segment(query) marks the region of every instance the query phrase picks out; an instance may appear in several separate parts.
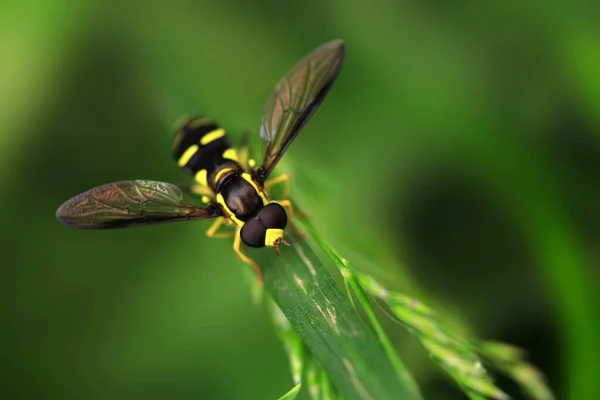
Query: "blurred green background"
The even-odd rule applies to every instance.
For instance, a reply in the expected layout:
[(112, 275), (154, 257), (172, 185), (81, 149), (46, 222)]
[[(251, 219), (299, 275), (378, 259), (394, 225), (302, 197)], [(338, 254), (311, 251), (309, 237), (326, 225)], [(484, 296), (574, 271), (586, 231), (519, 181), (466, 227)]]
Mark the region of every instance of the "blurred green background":
[[(598, 399), (600, 350), (598, 246), (600, 239), (600, 46), (599, 6), (590, 2), (557, 3), (508, 1), (476, 2), (459, 0), (250, 2), (231, 0), (208, 3), (189, 1), (155, 2), (132, 1), (119, 6), (103, 1), (5, 1), (0, 6), (0, 206), (3, 212), (0, 333), (0, 391), (6, 399), (274, 399), (292, 386), (286, 359), (263, 308), (254, 306), (239, 262), (226, 241), (205, 239), (206, 222), (177, 224), (109, 232), (85, 232), (67, 228), (55, 221), (54, 210), (71, 196), (109, 181), (144, 178), (179, 183), (189, 181), (171, 158), (172, 123), (184, 112), (214, 115), (236, 142), (242, 129), (253, 129), (255, 148), (260, 149), (257, 131), (263, 104), (278, 79), (301, 57), (328, 39), (343, 38), (347, 46), (346, 64), (333, 90), (287, 154), (280, 170), (293, 174), (292, 192), (325, 236), (346, 257), (398, 290), (418, 295), (469, 325), (479, 337), (508, 341), (528, 349), (531, 360), (543, 370), (560, 399)], [(427, 399), (464, 399), (403, 331), (392, 327), (401, 355), (415, 373)], [(521, 396), (510, 384), (504, 387), (517, 398)]]

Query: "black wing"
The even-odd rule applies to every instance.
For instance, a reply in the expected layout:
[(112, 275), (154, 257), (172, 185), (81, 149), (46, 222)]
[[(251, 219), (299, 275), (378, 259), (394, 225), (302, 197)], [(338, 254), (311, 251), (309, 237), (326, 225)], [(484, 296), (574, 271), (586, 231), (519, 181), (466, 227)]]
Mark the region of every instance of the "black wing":
[(263, 163), (256, 173), (256, 179), (261, 183), (265, 181), (276, 165), (283, 154), (305, 124), (316, 110), (323, 100), (336, 79), (342, 67), (345, 56), (345, 46), (341, 40), (334, 40), (321, 46), (298, 62), (277, 84), (274, 91), (266, 102), (261, 122), (260, 133), (261, 137), (268, 142), (264, 154)]
[(169, 222), (196, 220), (212, 218), (222, 215), (221, 209), (217, 206), (211, 206), (204, 208), (183, 202), (181, 190), (172, 184), (146, 180), (133, 180), (111, 183), (94, 188), (67, 201), (56, 212), (57, 218), (65, 224), (76, 228), (97, 229), (123, 228)]

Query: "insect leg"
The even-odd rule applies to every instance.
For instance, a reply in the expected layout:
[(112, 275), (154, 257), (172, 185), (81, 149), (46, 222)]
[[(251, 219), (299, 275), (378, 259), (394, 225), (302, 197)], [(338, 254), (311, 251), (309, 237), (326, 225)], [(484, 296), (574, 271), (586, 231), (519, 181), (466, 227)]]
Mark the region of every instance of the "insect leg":
[(268, 180), (264, 182), (265, 187), (269, 189), (270, 188), (276, 185), (281, 183), (285, 183), (285, 185), (283, 191), (282, 197), (286, 199), (289, 198), (290, 184), (290, 177), (288, 174), (284, 174), (277, 177)]
[(288, 213), (288, 220), (292, 220), (293, 218), (294, 213), (294, 209), (290, 201), (288, 200), (280, 200), (282, 201), (277, 201), (278, 204), (287, 209)]
[[(265, 188), (270, 188), (278, 184), (283, 183), (285, 184), (282, 196), (284, 199), (288, 199), (289, 197), (291, 179), (288, 174), (284, 174), (277, 177), (270, 179), (265, 182)], [(303, 219), (309, 219), (309, 215), (300, 210), (294, 210), (298, 216)], [(294, 212), (290, 202), (289, 206), (290, 213), (290, 220)], [(289, 200), (282, 201), (289, 203)], [(280, 200), (278, 203), (282, 203)]]
[(257, 282), (259, 286), (262, 286), (263, 280), (263, 274), (261, 269), (259, 265), (254, 261), (243, 253), (241, 249), (241, 237), (238, 230), (234, 240), (233, 246), (234, 250), (240, 259), (246, 263), (252, 266), (255, 271), (257, 275)]
[(224, 217), (220, 217), (216, 219), (216, 220), (206, 233), (208, 237), (215, 238), (230, 238), (234, 235), (234, 231), (221, 232), (217, 232), (221, 225), (226, 221)]
[[(178, 188), (183, 191), (199, 197), (208, 197), (212, 202), (214, 199), (214, 195), (212, 191), (209, 187), (203, 185), (197, 184), (193, 184), (191, 185), (177, 185)], [(209, 202), (204, 202), (207, 203)]]
[(250, 151), (249, 144), (249, 131), (245, 129), (242, 133), (242, 137), (241, 144), (239, 150), (239, 161), (242, 166), (247, 170), (253, 170), (256, 165), (255, 159), (252, 159), (252, 155)]
[(303, 238), (304, 238), (308, 237), (306, 233), (301, 231), (293, 224), (292, 220), (294, 213), (294, 209), (291, 202), (288, 200), (283, 200), (281, 201), (277, 201), (278, 204), (287, 209), (288, 215), (288, 224), (294, 233), (298, 235)]
[(199, 196), (207, 196), (211, 198), (213, 198), (214, 195), (212, 191), (209, 187), (198, 184), (194, 184), (193, 186), (192, 184), (189, 190), (192, 194)]
[[(283, 183), (285, 184), (283, 191), (282, 198), (287, 199), (289, 198), (290, 187), (291, 179), (288, 174), (284, 174), (266, 181), (265, 186), (266, 188), (270, 188), (278, 184)], [(295, 211), (298, 216), (303, 219), (307, 219), (309, 218), (308, 214), (296, 209)], [(291, 211), (291, 204), (290, 206), (289, 206)], [(291, 220), (291, 214), (290, 217)]]

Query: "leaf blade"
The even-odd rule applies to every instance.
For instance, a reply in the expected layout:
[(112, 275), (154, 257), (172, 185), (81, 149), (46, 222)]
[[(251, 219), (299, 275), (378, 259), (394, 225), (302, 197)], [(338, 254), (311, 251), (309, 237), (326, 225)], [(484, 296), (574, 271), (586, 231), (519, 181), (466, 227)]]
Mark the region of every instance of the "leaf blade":
[(289, 391), (278, 399), (279, 400), (294, 400), (298, 394), (301, 388), (301, 383), (298, 383)]
[[(271, 260), (262, 263), (263, 267), (265, 288), (286, 316), (292, 326), (301, 336), (307, 347), (322, 366), (341, 395), (347, 400), (415, 399), (407, 386), (397, 378), (395, 371), (376, 337), (361, 318), (324, 267), (316, 255), (304, 240), (296, 239), (291, 248), (287, 249), (275, 260), (276, 255), (271, 255)], [(264, 251), (261, 258), (269, 258)]]

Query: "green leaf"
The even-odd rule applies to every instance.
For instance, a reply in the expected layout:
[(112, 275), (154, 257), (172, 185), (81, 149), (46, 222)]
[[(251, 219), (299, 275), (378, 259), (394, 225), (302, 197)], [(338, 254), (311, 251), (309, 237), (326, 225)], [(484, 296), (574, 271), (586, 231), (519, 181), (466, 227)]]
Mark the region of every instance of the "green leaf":
[(300, 337), (297, 332), (293, 330), (288, 320), (280, 309), (271, 298), (269, 300), (270, 310), (276, 332), (286, 351), (287, 352), (290, 364), (290, 368), (294, 382), (296, 384), (300, 383), (304, 364), (304, 346)]
[(295, 386), (288, 392), (279, 398), (279, 400), (294, 400), (299, 392), (301, 387), (301, 384), (299, 383)]
[(377, 338), (362, 319), (304, 239), (292, 237), (293, 243), (292, 247), (282, 249), (281, 258), (265, 251), (249, 254), (260, 262), (263, 268), (265, 289), (277, 304), (294, 329), (301, 337), (304, 343), (343, 398), (349, 400), (416, 399), (410, 388), (398, 376)]
[(508, 398), (500, 389), (496, 387), (469, 342), (455, 336), (436, 320), (434, 311), (423, 303), (386, 289), (379, 283), (370, 277), (360, 272), (348, 261), (342, 257), (329, 245), (322, 239), (314, 227), (308, 221), (305, 225), (310, 233), (339, 268), (346, 283), (346, 288), (352, 288), (375, 330), (389, 358), (392, 362), (398, 375), (411, 389), (415, 395), (419, 395), (417, 387), (412, 377), (401, 361), (378, 321), (367, 298), (366, 292), (386, 303), (396, 320), (402, 323), (422, 344), (432, 357), (456, 382), (472, 400), (482, 400), (486, 398), (503, 399)]
[(314, 358), (310, 358), (307, 363), (305, 372), (307, 388), (310, 395), (313, 400), (333, 400), (336, 398), (334, 394), (335, 390), (332, 385), (331, 381), (325, 372)]
[(354, 267), (342, 257), (330, 246), (324, 241), (310, 222), (306, 221), (304, 224), (315, 240), (340, 270), (344, 279), (345, 286), (349, 300), (354, 308), (355, 306), (350, 290), (352, 290), (356, 295), (360, 304), (365, 312), (387, 356), (391, 362), (399, 379), (408, 387), (415, 398), (421, 398), (421, 395), (414, 379), (402, 362), (396, 352), (392, 344), (378, 320), (357, 277)]

